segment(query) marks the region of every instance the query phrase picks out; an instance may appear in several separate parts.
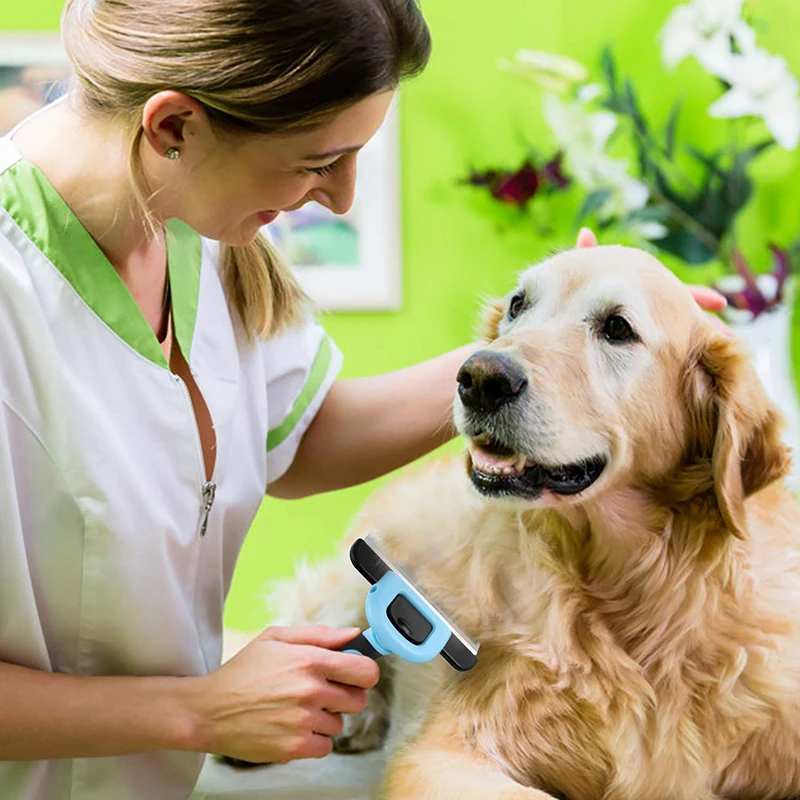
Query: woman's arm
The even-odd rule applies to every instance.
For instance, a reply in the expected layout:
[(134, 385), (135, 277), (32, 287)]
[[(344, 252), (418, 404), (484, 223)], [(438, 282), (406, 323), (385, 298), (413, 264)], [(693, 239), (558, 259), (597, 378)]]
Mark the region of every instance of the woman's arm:
[(226, 755), (255, 762), (285, 762), (298, 758), (323, 757), (332, 751), (331, 737), (342, 732), (342, 713), (359, 713), (366, 705), (366, 689), (373, 687), (380, 676), (376, 662), (366, 657), (338, 651), (360, 631), (311, 626), (267, 629), (216, 671), (201, 677), (79, 676), (45, 672), (0, 662), (0, 761), (37, 760), (114, 756), (157, 750), (182, 750)]
[(315, 418), (304, 435), (293, 463), (286, 473), (268, 487), (268, 494), (286, 500), (360, 484), (389, 472), (429, 452), (452, 438), (456, 433), (451, 420), (451, 408), (456, 386), (456, 376), (462, 364), (480, 345), (471, 344), (428, 361), (395, 372), (372, 377), (338, 381), (333, 385)]
[(189, 749), (194, 734), (193, 719), (183, 695), (189, 679), (144, 677), (89, 677), (43, 672), (0, 662), (0, 760), (31, 760), (118, 755), (160, 749)]

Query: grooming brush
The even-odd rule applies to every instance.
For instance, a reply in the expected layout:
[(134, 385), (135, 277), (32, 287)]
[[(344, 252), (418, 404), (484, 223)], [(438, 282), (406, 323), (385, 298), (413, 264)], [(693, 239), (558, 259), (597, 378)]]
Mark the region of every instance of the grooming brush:
[(479, 644), (459, 630), (453, 622), (415, 587), (413, 581), (401, 567), (391, 562), (372, 533), (363, 538), (358, 538), (350, 548), (350, 559), (354, 566), (372, 585), (367, 594), (365, 605), (366, 614), (370, 627), (342, 648), (344, 652), (359, 653), (375, 659), (392, 653), (412, 663), (425, 663), (440, 655), (456, 670), (467, 671), (476, 665)]

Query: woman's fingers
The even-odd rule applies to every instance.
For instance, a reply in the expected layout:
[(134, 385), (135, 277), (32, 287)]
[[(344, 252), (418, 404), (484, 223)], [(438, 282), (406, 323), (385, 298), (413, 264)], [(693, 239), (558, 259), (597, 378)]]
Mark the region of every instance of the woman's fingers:
[(579, 230), (576, 248), (584, 248), (597, 246), (598, 242), (595, 234), (591, 229), (584, 227)]
[(690, 289), (696, 302), (706, 311), (715, 312), (722, 311), (727, 305), (727, 301), (723, 295), (714, 289), (704, 286), (694, 285), (690, 285)]

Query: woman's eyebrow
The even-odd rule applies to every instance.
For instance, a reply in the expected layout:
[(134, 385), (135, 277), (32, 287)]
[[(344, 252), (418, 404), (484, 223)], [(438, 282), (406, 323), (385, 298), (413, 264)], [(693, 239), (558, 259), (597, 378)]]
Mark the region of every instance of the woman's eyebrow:
[(335, 157), (356, 152), (362, 149), (363, 145), (357, 145), (359, 146), (354, 146), (342, 148), (324, 153), (304, 156), (301, 160), (306, 161), (320, 161), (329, 159)]

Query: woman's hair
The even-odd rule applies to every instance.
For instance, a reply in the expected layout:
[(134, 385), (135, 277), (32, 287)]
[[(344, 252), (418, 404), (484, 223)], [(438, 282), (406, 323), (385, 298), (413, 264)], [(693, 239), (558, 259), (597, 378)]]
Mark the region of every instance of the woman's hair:
[[(145, 180), (140, 155), (142, 106), (155, 92), (176, 89), (201, 102), (218, 134), (269, 133), (299, 131), (323, 125), (347, 107), (378, 92), (394, 89), (401, 79), (421, 71), (430, 54), (430, 34), (415, 0), (67, 0), (62, 17), (62, 38), (77, 79), (79, 96), (90, 111), (118, 118), (130, 127), (130, 172), (135, 195), (146, 215), (149, 190)], [(238, 311), (248, 335), (267, 337), (300, 320), (306, 298), (295, 278), (271, 244), (260, 234), (252, 245), (222, 247), (222, 272), (229, 298)]]

